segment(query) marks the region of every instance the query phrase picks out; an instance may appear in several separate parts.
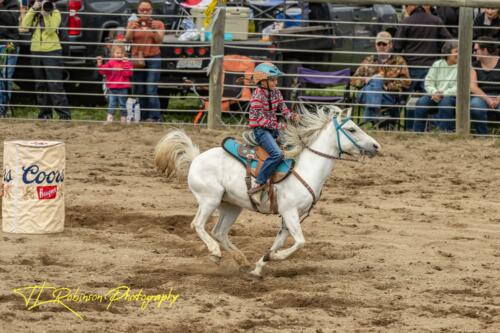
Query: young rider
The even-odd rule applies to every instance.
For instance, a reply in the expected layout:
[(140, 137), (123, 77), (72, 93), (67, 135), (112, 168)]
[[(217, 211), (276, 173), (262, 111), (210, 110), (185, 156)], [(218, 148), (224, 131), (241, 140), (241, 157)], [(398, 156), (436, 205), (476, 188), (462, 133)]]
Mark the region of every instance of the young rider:
[(298, 114), (290, 111), (283, 101), (283, 97), (277, 86), (277, 78), (282, 74), (277, 67), (270, 63), (266, 62), (260, 64), (255, 68), (253, 76), (254, 82), (257, 86), (252, 95), (249, 114), (249, 127), (253, 129), (253, 133), (258, 144), (270, 155), (264, 162), (260, 170), (254, 187), (247, 192), (251, 195), (257, 193), (265, 188), (268, 180), (283, 159), (284, 155), (276, 141), (280, 134), (279, 130), (285, 128), (285, 124), (278, 122), (276, 113), (279, 112), (287, 119), (297, 122), (300, 118)]

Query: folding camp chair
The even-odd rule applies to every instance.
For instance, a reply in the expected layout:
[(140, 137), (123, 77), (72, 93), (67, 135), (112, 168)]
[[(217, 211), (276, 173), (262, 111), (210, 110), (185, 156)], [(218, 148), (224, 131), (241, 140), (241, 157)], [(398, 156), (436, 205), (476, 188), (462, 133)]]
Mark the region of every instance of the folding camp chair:
[(298, 5), (302, 6), (301, 1), (297, 0), (243, 0), (243, 5), (251, 9), (253, 13), (253, 17), (257, 19), (269, 19), (265, 21), (258, 21), (257, 24), (259, 27), (258, 31), (260, 31), (266, 26), (272, 24), (275, 19), (281, 14), (284, 16), (284, 12), (291, 6)]
[(349, 90), (350, 76), (351, 70), (348, 68), (333, 72), (324, 72), (302, 67), (297, 67), (297, 85), (295, 91), (295, 99), (302, 104), (326, 104), (347, 103), (350, 98)]
[[(395, 95), (395, 101), (393, 105), (381, 105), (377, 119), (365, 119), (363, 115), (363, 106), (357, 106), (360, 121), (357, 124), (362, 127), (368, 125), (377, 130), (402, 130), (405, 126), (407, 109), (413, 106), (419, 98), (409, 99), (405, 92), (400, 93), (394, 92), (391, 94)], [(403, 123), (401, 120), (401, 114), (403, 114)], [(358, 102), (359, 102), (359, 98), (355, 98)], [(352, 95), (355, 96), (356, 92)], [(407, 100), (409, 104), (407, 106)]]
[[(226, 55), (224, 58), (223, 69), (224, 73), (223, 82), (224, 85), (222, 103), (221, 107), (222, 111), (231, 116), (232, 120), (240, 124), (246, 119), (246, 113), (251, 96), (250, 86), (255, 65), (255, 61), (249, 57), (237, 55)], [(199, 89), (193, 84), (192, 90), (204, 103), (203, 107), (197, 114), (194, 120), (195, 125), (203, 121), (208, 110), (209, 106), (208, 96), (200, 96)], [(204, 89), (206, 94), (208, 90)]]

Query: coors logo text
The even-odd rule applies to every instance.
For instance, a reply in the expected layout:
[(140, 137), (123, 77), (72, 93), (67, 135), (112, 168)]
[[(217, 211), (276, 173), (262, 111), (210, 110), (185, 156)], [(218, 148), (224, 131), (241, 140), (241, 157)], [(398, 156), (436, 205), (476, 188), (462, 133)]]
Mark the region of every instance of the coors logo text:
[(27, 167), (22, 167), (23, 173), (22, 177), (23, 183), (28, 184), (33, 184), (31, 183), (40, 184), (44, 183), (51, 184), (61, 184), (64, 180), (64, 170), (58, 171), (60, 170), (54, 171), (45, 171), (40, 169), (38, 165), (34, 164)]
[(3, 182), (5, 183), (9, 183), (13, 179), (11, 174), (11, 170), (9, 168), (7, 171), (7, 169), (3, 171)]

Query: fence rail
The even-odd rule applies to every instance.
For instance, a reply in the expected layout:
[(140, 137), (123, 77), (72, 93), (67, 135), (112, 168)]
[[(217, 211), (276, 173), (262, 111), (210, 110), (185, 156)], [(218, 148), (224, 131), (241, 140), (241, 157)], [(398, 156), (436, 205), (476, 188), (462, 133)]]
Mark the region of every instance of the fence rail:
[[(147, 69), (134, 69), (134, 73), (152, 73), (162, 75), (159, 83), (132, 80), (131, 87), (141, 86), (145, 88), (155, 86), (160, 87), (160, 107), (143, 107), (142, 111), (159, 111), (164, 115), (162, 119), (168, 123), (171, 113), (207, 113), (209, 128), (217, 128), (223, 119), (233, 124), (243, 125), (248, 101), (236, 98), (237, 104), (247, 104), (229, 112), (222, 112), (226, 89), (240, 90), (256, 87), (251, 83), (223, 82), (225, 77), (246, 74), (224, 68), (225, 55), (238, 53), (249, 55), (249, 59), (241, 59), (237, 61), (259, 63), (271, 54), (287, 55), (271, 59), (281, 68), (292, 70), (284, 73), (280, 88), (285, 96), (285, 102), (292, 106), (309, 103), (297, 96), (312, 95), (316, 92), (322, 93), (328, 90), (300, 85), (303, 78), (327, 78), (352, 79), (354, 70), (360, 65), (360, 58), (377, 54), (373, 46), (376, 37), (373, 33), (364, 35), (332, 34), (332, 25), (354, 27), (372, 26), (368, 31), (377, 31), (384, 27), (391, 26), (397, 28), (408, 25), (401, 22), (335, 21), (295, 19), (279, 19), (283, 22), (290, 21), (296, 24), (327, 24), (322, 30), (304, 33), (290, 33), (285, 29), (273, 31), (268, 42), (263, 42), (263, 32), (248, 32), (249, 42), (224, 41), (224, 29), (225, 7), (220, 7), (219, 15), (214, 18), (213, 38), (210, 43), (195, 41), (182, 43), (171, 37), (182, 32), (177, 29), (164, 29), (166, 36), (163, 43), (159, 45), (163, 53), (158, 59), (162, 64), (161, 68)], [(9, 65), (4, 54), (0, 60), (3, 75), (0, 79), (2, 94), (10, 97), (1, 99), (0, 105), (15, 113), (21, 108), (44, 108), (63, 109), (64, 106), (49, 103), (43, 106), (24, 97), (33, 98), (38, 92), (31, 86), (35, 83), (42, 84), (63, 83), (67, 89), (63, 91), (48, 91), (43, 94), (49, 97), (59, 95), (68, 96), (72, 104), (68, 107), (95, 114), (105, 111), (103, 81), (95, 75), (98, 69), (95, 63), (95, 57), (77, 53), (51, 57), (60, 60), (61, 64), (44, 66), (44, 70), (62, 70), (64, 75), (59, 78), (34, 81), (34, 77), (25, 74), (39, 67), (36, 63), (28, 63), (45, 56), (25, 52), (29, 41), (23, 40), (13, 40), (25, 50), (16, 56), (17, 63)], [(472, 39), (472, 5), (468, 2), (447, 0), (439, 5), (453, 3), (462, 6), (460, 22), (459, 46), (456, 117), (441, 119), (446, 122), (456, 121), (457, 132), (463, 134), (470, 133), (470, 123), (484, 123), (481, 119), (470, 119), (470, 97), (481, 97), (469, 91), (471, 69), (478, 69), (471, 66), (472, 44), (477, 41)], [(300, 42), (310, 38), (338, 43), (372, 45), (368, 48), (308, 50), (300, 47)], [(344, 87), (340, 94), (350, 97), (337, 104), (357, 108), (355, 118), (363, 124), (362, 109), (378, 105), (356, 100), (355, 95), (360, 91), (351, 87)], [(79, 41), (71, 40), (60, 43), (75, 47), (97, 47), (105, 62), (112, 58), (108, 53), (112, 40)], [(186, 66), (198, 61), (199, 68), (178, 68), (179, 57), (170, 55), (176, 48), (197, 50), (202, 48), (211, 53), (195, 57), (185, 56)], [(296, 72), (297, 67), (306, 67), (326, 72), (341, 68), (352, 68), (351, 75), (342, 75), (302, 74)], [(500, 112), (487, 107), (475, 106), (475, 110), (494, 115), (486, 122), (495, 129), (489, 132), (496, 136)], [(383, 106), (401, 109), (400, 123), (424, 119), (406, 114), (407, 106), (396, 103), (387, 103)], [(82, 34), (89, 33), (110, 34), (120, 27), (81, 27)], [(389, 92), (385, 94), (404, 98), (426, 96), (426, 92)], [(77, 101), (83, 97), (98, 98), (101, 106), (79, 105)], [(390, 55), (433, 57), (447, 55), (440, 53), (394, 53)], [(146, 99), (156, 95), (144, 93), (133, 93), (132, 98)], [(353, 1), (352, 4), (386, 4), (386, 1)], [(163, 18), (184, 19), (185, 15), (154, 15)], [(277, 19), (263, 18), (254, 18), (255, 21), (272, 24)], [(366, 67), (404, 67), (400, 65), (370, 64)], [(420, 40), (412, 37), (400, 39), (394, 36), (393, 41), (402, 40), (409, 42)], [(500, 1), (488, 1), (488, 7), (500, 7)], [(327, 1), (315, 0), (310, 3), (341, 3), (341, 1)], [(477, 80), (478, 84), (487, 84), (495, 85), (500, 83)], [(186, 80), (170, 81), (169, 78), (186, 76)], [(428, 69), (427, 65), (411, 65), (416, 69)], [(14, 68), (17, 74), (12, 78), (6, 73)], [(305, 60), (293, 60), (294, 54), (302, 55)], [(382, 81), (397, 80), (402, 82), (403, 78), (382, 78)], [(424, 78), (412, 78), (413, 82), (425, 82)], [(329, 103), (318, 99), (314, 104), (321, 105)], [(442, 42), (445, 40), (432, 38), (427, 42)], [(114, 15), (129, 16), (129, 14), (114, 14), (102, 13), (102, 15)], [(299, 43), (278, 42), (288, 39)], [(18, 27), (0, 25), (0, 29)], [(0, 45), (11, 40), (0, 39)], [(484, 3), (476, 0), (474, 7)], [(204, 107), (196, 106), (200, 100)], [(448, 25), (444, 27), (456, 28), (458, 26)], [(371, 79), (367, 75), (360, 79)], [(60, 30), (71, 29), (62, 26)], [(225, 31), (235, 34), (239, 31)], [(384, 116), (374, 118), (384, 120)], [(391, 1), (395, 5), (401, 2)], [(429, 25), (413, 25), (429, 27)]]

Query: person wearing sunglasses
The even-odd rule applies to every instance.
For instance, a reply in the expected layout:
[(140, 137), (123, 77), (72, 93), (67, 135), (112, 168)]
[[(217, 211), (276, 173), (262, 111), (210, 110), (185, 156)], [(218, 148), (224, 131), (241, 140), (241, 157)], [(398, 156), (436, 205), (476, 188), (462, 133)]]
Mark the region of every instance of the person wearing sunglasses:
[[(411, 83), (409, 79), (409, 72), (403, 57), (391, 55), (390, 51), (392, 47), (392, 36), (387, 31), (382, 31), (377, 34), (375, 42), (376, 54), (366, 57), (354, 74), (351, 80), (351, 86), (360, 90), (358, 97), (358, 102), (365, 105), (364, 110), (364, 118), (365, 122), (377, 123), (380, 117), (380, 111), (383, 105), (389, 106), (398, 104), (398, 94), (409, 87)], [(395, 107), (390, 109), (390, 116), (394, 118), (399, 118), (399, 109)]]
[(158, 95), (158, 83), (160, 79), (161, 59), (161, 50), (159, 44), (163, 43), (163, 39), (165, 32), (165, 28), (163, 22), (152, 18), (153, 10), (153, 6), (150, 0), (140, 0), (137, 8), (138, 18), (130, 21), (128, 24), (125, 39), (132, 44), (131, 54), (132, 58), (145, 60), (135, 63), (133, 78), (134, 86), (134, 94), (139, 96), (139, 104), (141, 108), (141, 118), (146, 121), (155, 122), (160, 121), (160, 101)]
[(500, 77), (500, 69), (499, 52), (496, 44), (496, 40), (490, 37), (484, 36), (479, 38), (475, 44), (473, 49), (476, 60), (472, 65), (471, 76), (471, 82), (470, 86), (471, 94), (470, 113), (472, 126), (478, 135), (484, 135), (488, 133), (487, 121), (489, 111), (494, 110), (500, 110)]

